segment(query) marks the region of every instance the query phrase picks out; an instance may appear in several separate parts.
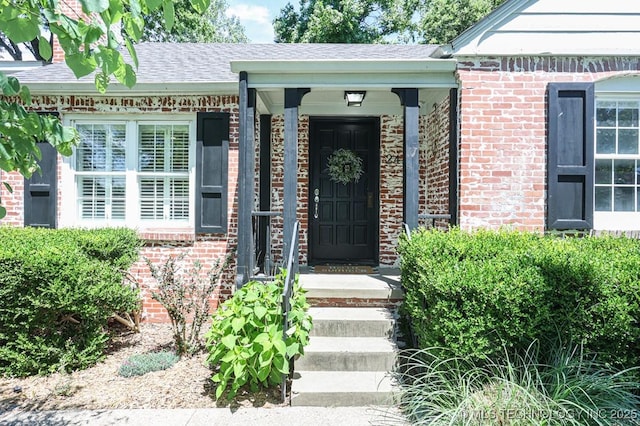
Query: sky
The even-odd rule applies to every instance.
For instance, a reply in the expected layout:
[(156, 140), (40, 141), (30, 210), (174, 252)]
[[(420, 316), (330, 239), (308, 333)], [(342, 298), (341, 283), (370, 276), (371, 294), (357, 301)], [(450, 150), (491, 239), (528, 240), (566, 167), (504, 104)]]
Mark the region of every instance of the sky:
[[(240, 19), (241, 24), (245, 27), (246, 33), (251, 43), (273, 43), (274, 36), (272, 24), (273, 19), (278, 15), (280, 11), (289, 1), (287, 0), (227, 0), (228, 7), (227, 14), (234, 15)], [(292, 4), (297, 7), (299, 2), (298, 0), (291, 0)]]

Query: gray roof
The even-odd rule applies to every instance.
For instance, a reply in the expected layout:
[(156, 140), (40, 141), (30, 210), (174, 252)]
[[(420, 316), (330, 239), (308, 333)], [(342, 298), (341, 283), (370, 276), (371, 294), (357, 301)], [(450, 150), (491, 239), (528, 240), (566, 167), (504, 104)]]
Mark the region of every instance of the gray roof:
[[(140, 64), (137, 73), (137, 83), (169, 83), (238, 82), (238, 75), (231, 71), (229, 62), (240, 60), (295, 60), (299, 61), (348, 60), (404, 60), (427, 59), (438, 49), (437, 45), (349, 44), (228, 44), (186, 43), (141, 43), (135, 47)], [(22, 72), (16, 75), (23, 83), (69, 83), (77, 80), (65, 64), (52, 64), (36, 69)], [(85, 76), (80, 81), (93, 82), (93, 77)]]

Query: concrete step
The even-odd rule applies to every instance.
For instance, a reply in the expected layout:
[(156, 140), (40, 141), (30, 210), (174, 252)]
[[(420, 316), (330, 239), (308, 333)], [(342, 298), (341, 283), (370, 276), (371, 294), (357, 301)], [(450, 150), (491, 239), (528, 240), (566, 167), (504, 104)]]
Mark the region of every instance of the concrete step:
[(386, 337), (390, 338), (393, 334), (395, 320), (392, 313), (389, 309), (381, 308), (311, 307), (309, 312), (313, 320), (312, 336), (343, 337)]
[(394, 401), (394, 387), (392, 379), (387, 373), (375, 371), (332, 372), (328, 371), (297, 371), (293, 376), (291, 406), (356, 406), (379, 405), (392, 405)]
[(387, 372), (393, 369), (396, 359), (396, 345), (388, 339), (383, 337), (334, 337), (312, 336), (303, 356), (296, 360), (294, 364), (296, 371), (380, 371)]
[(333, 274), (300, 274), (299, 279), (302, 287), (307, 290), (306, 298), (313, 299), (354, 299), (399, 300), (403, 298), (403, 294), (400, 283), (400, 276), (394, 270), (389, 273), (383, 273), (375, 275)]

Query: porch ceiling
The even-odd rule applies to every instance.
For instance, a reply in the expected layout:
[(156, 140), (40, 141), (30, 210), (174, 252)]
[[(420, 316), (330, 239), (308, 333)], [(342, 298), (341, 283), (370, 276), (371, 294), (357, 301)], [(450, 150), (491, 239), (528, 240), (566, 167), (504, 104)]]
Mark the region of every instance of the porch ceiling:
[[(257, 90), (259, 102), (258, 109), (261, 113), (281, 114), (284, 110), (284, 88), (310, 88), (311, 92), (303, 97), (299, 110), (300, 114), (317, 115), (364, 115), (403, 114), (399, 98), (390, 90), (396, 88), (419, 88), (421, 113), (427, 113), (432, 105), (445, 97), (449, 89), (458, 86), (454, 76), (456, 60), (446, 59), (423, 58), (421, 59), (390, 59), (290, 60), (239, 60), (231, 62), (231, 70), (236, 73), (247, 72), (248, 87)], [(347, 107), (344, 98), (344, 90), (366, 91), (367, 95), (361, 107)]]
[[(326, 116), (369, 116), (392, 115), (403, 115), (403, 109), (399, 97), (389, 89), (373, 89), (361, 86), (353, 86), (347, 90), (366, 91), (365, 98), (361, 107), (347, 107), (344, 95), (346, 89), (324, 88), (312, 88), (310, 93), (305, 95), (299, 108), (299, 113), (303, 115)], [(258, 113), (284, 114), (284, 89), (257, 89), (258, 99)], [(428, 88), (419, 90), (420, 114), (427, 114), (431, 111), (433, 104), (441, 102), (449, 93), (449, 88)]]

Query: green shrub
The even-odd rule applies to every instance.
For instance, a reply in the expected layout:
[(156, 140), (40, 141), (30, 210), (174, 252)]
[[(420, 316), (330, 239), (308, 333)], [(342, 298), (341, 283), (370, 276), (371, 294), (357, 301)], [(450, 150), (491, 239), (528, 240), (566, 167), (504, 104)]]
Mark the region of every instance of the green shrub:
[[(105, 327), (113, 313), (136, 310), (139, 301), (138, 292), (123, 284), (124, 270), (133, 262), (139, 243), (133, 231), (119, 229), (107, 230), (58, 230), (0, 227), (0, 339), (0, 375), (22, 376), (55, 372), (61, 367), (69, 371), (90, 366), (102, 358), (107, 335)], [(116, 248), (109, 246), (113, 242)]]
[(107, 229), (96, 229), (89, 232), (82, 230), (69, 230), (70, 233), (74, 233), (80, 249), (90, 257), (106, 262), (121, 270), (127, 270), (138, 258), (139, 251), (142, 241), (138, 238), (137, 234), (129, 229), (123, 228), (109, 228)]
[(240, 387), (248, 383), (253, 391), (257, 391), (260, 386), (267, 387), (280, 384), (282, 375), (289, 373), (290, 360), (304, 352), (304, 347), (309, 343), (309, 335), (312, 325), (304, 290), (299, 285), (296, 278), (289, 317), (291, 328), (286, 331), (286, 339), (283, 339), (283, 316), (281, 304), (284, 277), (281, 273), (273, 283), (249, 282), (239, 290), (214, 313), (211, 328), (207, 335), (208, 361), (212, 366), (217, 366), (218, 370), (211, 379), (217, 384), (215, 395), (218, 399), (231, 384), (228, 399), (233, 398)]
[(640, 365), (640, 247), (640, 240), (613, 237), (559, 238), (529, 233), (502, 231), (480, 231), (469, 233), (453, 229), (449, 232), (426, 230), (413, 233), (411, 240), (402, 236), (399, 246), (401, 256), (402, 282), (406, 292), (403, 310), (410, 319), (420, 347), (442, 347), (452, 351), (455, 356), (471, 356), (476, 359), (501, 357), (503, 350), (524, 350), (531, 341), (547, 339), (551, 336), (560, 336), (563, 340), (581, 342), (587, 351), (600, 354), (601, 359), (621, 367)]
[(179, 361), (180, 357), (174, 353), (169, 351), (162, 351), (158, 352), (152, 352), (131, 356), (122, 364), (119, 370), (119, 376), (126, 377), (140, 376), (150, 372), (165, 370), (171, 367), (177, 362)]
[(538, 344), (532, 344), (523, 354), (506, 356), (499, 362), (478, 363), (468, 358), (443, 356), (443, 350), (430, 348), (402, 353), (404, 369), (396, 375), (400, 385), (400, 406), (411, 425), (467, 425), (471, 426), (512, 425), (637, 425), (640, 399), (636, 392), (640, 385), (636, 370), (615, 371), (611, 366), (585, 354), (580, 346), (564, 346), (557, 343), (541, 349)]

